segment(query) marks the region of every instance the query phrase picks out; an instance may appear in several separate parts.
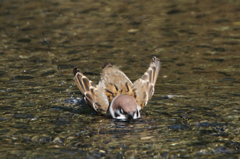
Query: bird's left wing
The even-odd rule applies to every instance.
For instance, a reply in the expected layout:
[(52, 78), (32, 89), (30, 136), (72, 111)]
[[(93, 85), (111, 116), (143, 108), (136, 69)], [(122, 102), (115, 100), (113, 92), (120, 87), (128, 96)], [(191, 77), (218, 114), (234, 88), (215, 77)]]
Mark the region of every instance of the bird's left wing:
[(80, 91), (84, 96), (84, 98), (87, 104), (95, 111), (102, 114), (106, 114), (108, 109), (109, 103), (108, 99), (104, 92), (102, 88), (96, 85), (79, 71), (77, 68), (74, 68), (73, 71), (74, 75), (74, 79), (75, 83), (79, 89)]

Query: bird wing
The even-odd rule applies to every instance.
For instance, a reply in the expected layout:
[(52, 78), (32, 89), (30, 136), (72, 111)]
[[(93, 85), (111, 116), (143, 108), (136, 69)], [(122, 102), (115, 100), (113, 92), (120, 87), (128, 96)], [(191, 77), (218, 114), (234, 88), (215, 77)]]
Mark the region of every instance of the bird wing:
[(152, 59), (152, 60), (149, 67), (142, 77), (137, 80), (133, 83), (133, 89), (136, 89), (137, 95), (137, 101), (138, 105), (142, 108), (146, 105), (151, 98), (154, 93), (154, 87), (159, 73), (160, 67), (160, 63), (159, 59), (154, 56)]
[(108, 109), (109, 103), (109, 102), (106, 95), (105, 96), (104, 90), (100, 87), (96, 85), (79, 71), (76, 67), (73, 71), (75, 76), (74, 79), (75, 83), (79, 89), (80, 91), (84, 96), (84, 98), (86, 102), (92, 109), (98, 113), (106, 114)]

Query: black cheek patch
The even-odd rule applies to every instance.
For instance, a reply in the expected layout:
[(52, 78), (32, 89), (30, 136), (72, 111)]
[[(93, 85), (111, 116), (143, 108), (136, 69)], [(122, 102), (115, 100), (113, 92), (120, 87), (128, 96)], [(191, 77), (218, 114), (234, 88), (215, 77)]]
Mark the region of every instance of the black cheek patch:
[(115, 114), (114, 112), (115, 117), (121, 116), (119, 114), (115, 112)]

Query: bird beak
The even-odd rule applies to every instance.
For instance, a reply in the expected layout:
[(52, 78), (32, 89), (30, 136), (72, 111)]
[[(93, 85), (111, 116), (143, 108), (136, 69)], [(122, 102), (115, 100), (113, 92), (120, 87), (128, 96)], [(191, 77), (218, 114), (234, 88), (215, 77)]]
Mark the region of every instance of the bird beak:
[(133, 119), (135, 112), (132, 112), (128, 114), (128, 120), (129, 120)]

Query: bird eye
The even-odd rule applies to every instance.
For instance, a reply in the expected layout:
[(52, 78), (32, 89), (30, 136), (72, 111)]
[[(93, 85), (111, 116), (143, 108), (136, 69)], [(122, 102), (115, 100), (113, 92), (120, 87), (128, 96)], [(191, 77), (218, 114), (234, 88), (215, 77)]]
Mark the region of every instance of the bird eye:
[(121, 116), (119, 114), (115, 112), (115, 117)]
[(123, 114), (124, 114), (124, 113), (123, 109), (120, 109), (120, 113)]

